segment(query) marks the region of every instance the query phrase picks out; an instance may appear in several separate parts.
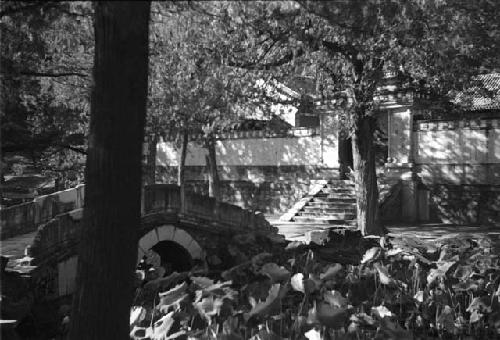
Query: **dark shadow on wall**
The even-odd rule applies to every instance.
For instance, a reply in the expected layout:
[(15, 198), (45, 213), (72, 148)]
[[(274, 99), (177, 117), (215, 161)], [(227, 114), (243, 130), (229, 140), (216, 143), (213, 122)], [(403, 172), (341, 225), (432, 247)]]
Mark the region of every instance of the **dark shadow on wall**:
[(482, 185), (463, 185), (440, 184), (428, 186), (430, 190), (430, 206), (431, 220), (438, 220), (446, 223), (480, 225), (498, 225), (500, 222), (500, 186)]
[[(281, 214), (294, 205), (309, 190), (312, 179), (326, 179), (338, 177), (337, 169), (305, 166), (249, 166), (227, 167), (220, 166), (219, 171), (221, 179), (221, 189), (223, 201), (241, 206), (241, 207), (270, 214)], [(186, 186), (188, 191), (203, 195), (208, 195), (208, 187), (204, 167), (186, 167)], [(158, 167), (158, 179), (163, 183), (175, 183), (176, 167)]]

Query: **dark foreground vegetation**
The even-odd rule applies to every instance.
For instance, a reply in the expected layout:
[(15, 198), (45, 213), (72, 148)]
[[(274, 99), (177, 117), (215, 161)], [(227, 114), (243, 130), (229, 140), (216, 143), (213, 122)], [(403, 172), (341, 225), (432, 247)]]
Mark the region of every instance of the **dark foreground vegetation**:
[(491, 253), (491, 244), (488, 239), (466, 238), (443, 238), (430, 242), (404, 236), (363, 239), (358, 232), (330, 231), (329, 238), (323, 245), (292, 243), (274, 254), (262, 253), (237, 266), (222, 272), (192, 271), (188, 273), (175, 273), (162, 278), (155, 278), (154, 270), (149, 270), (137, 291), (131, 314), (131, 337), (138, 339), (304, 339), (496, 339), (500, 333), (499, 278), (498, 256)]

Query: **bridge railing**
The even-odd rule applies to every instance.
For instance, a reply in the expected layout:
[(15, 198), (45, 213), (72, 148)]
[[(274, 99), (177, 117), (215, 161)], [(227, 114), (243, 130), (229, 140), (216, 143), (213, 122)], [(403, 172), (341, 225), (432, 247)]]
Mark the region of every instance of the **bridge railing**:
[[(211, 228), (222, 227), (226, 232), (228, 227), (236, 232), (253, 231), (261, 232), (267, 234), (277, 230), (269, 224), (264, 215), (226, 203), (216, 202), (213, 198), (188, 192), (183, 206), (181, 200), (180, 189), (177, 185), (159, 184), (145, 187), (144, 194), (144, 209), (143, 214), (163, 213), (177, 215), (180, 219)], [(79, 241), (79, 232), (82, 225), (83, 209), (80, 208), (60, 214), (49, 221), (43, 222), (38, 230), (38, 234), (32, 247), (32, 255), (40, 261), (44, 259), (63, 258)]]
[(181, 202), (180, 188), (176, 185), (170, 184), (157, 184), (145, 187), (144, 200), (144, 210), (145, 214), (157, 211), (162, 211), (179, 214), (181, 216), (205, 219), (228, 227), (253, 230), (271, 230), (271, 226), (263, 214), (253, 212), (235, 205), (221, 202), (217, 203), (215, 199), (210, 197), (193, 193), (186, 193), (184, 202)]
[[(84, 201), (84, 186), (80, 185), (72, 189), (58, 192), (49, 195), (41, 196), (30, 202), (0, 210), (2, 223), (1, 234), (2, 239), (11, 237), (36, 230), (39, 225), (50, 224), (40, 230), (40, 247), (46, 251), (65, 242), (73, 242), (77, 236), (77, 231), (80, 223)], [(263, 214), (256, 213), (231, 204), (221, 202), (217, 203), (214, 198), (187, 192), (183, 205), (181, 201), (180, 189), (177, 185), (163, 184), (157, 184), (145, 187), (144, 198), (144, 213), (162, 212), (176, 214), (187, 219), (193, 218), (215, 223), (218, 225), (238, 229), (242, 229), (268, 231), (272, 231), (272, 226), (268, 223)], [(53, 219), (58, 215), (59, 219)]]
[[(234, 227), (239, 227), (251, 229), (267, 228), (269, 225), (263, 215), (256, 214), (248, 210), (226, 203), (218, 203), (212, 198), (192, 193), (187, 193), (184, 205), (181, 201), (180, 189), (177, 185), (165, 184), (158, 184), (145, 187), (144, 206), (144, 212), (148, 213), (156, 211), (161, 211), (184, 214), (219, 222)], [(3, 239), (34, 231), (38, 225), (48, 222), (57, 215), (77, 209), (82, 208), (84, 204), (84, 185), (80, 185), (74, 188), (38, 197), (31, 202), (10, 207), (0, 210), (1, 225), (2, 225), (0, 237)]]
[(83, 207), (84, 201), (84, 185), (79, 185), (74, 188), (69, 189), (42, 196), (36, 197), (33, 201), (5, 208), (0, 210), (0, 218), (1, 226), (0, 239), (4, 239), (31, 232), (36, 230), (38, 225), (49, 221), (59, 214)]
[(37, 265), (44, 260), (47, 254), (51, 254), (53, 258), (63, 258), (65, 253), (70, 253), (73, 251), (72, 247), (79, 243), (82, 221), (83, 209), (80, 208), (60, 215), (46, 223), (40, 228), (32, 246), (30, 255), (36, 258), (36, 263)]

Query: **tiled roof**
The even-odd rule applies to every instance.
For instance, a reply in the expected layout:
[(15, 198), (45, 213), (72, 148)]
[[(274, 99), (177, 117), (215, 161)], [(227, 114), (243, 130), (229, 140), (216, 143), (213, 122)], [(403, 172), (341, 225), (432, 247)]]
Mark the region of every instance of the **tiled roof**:
[(477, 76), (475, 80), (476, 85), (465, 91), (458, 93), (453, 101), (456, 104), (465, 106), (467, 110), (473, 111), (482, 110), (500, 109), (500, 73), (491, 73)]
[(2, 186), (3, 190), (26, 189), (31, 189), (36, 188), (34, 189), (42, 188), (53, 185), (53, 181), (49, 178), (37, 175), (27, 175), (23, 176), (15, 176), (6, 180)]
[[(468, 111), (491, 110), (500, 109), (500, 73), (490, 73), (477, 76), (473, 81), (473, 85), (468, 90), (457, 93), (451, 101), (455, 104), (463, 106)], [(287, 93), (291, 96), (303, 94), (308, 94), (318, 109), (318, 106), (332, 108), (338, 105), (344, 100), (339, 101), (340, 97), (345, 97), (345, 93), (336, 95), (325, 100), (320, 100), (313, 95), (315, 92), (315, 79), (308, 77), (296, 77), (293, 81), (289, 81), (283, 86), (294, 94)], [(380, 86), (378, 96), (382, 94), (389, 94), (395, 96), (400, 90), (397, 84), (388, 83), (390, 85)], [(377, 99), (383, 101), (388, 99), (383, 96)]]

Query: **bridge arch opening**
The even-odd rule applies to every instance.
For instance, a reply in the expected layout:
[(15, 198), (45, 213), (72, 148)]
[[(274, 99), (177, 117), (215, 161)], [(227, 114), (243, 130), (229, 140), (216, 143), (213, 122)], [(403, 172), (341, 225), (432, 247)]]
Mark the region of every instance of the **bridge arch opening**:
[(191, 235), (181, 228), (171, 225), (163, 225), (154, 228), (139, 239), (138, 246), (138, 257), (137, 262), (139, 263), (143, 256), (152, 251), (159, 255), (161, 264), (166, 270), (167, 274), (174, 271), (185, 271), (191, 269), (195, 263), (205, 263), (205, 253), (198, 243)]
[(191, 255), (187, 249), (175, 242), (167, 240), (159, 242), (151, 248), (155, 252), (160, 256), (161, 260), (161, 265), (166, 271), (165, 275), (168, 275), (175, 271), (180, 272), (186, 271), (190, 270), (193, 266), (193, 260)]

